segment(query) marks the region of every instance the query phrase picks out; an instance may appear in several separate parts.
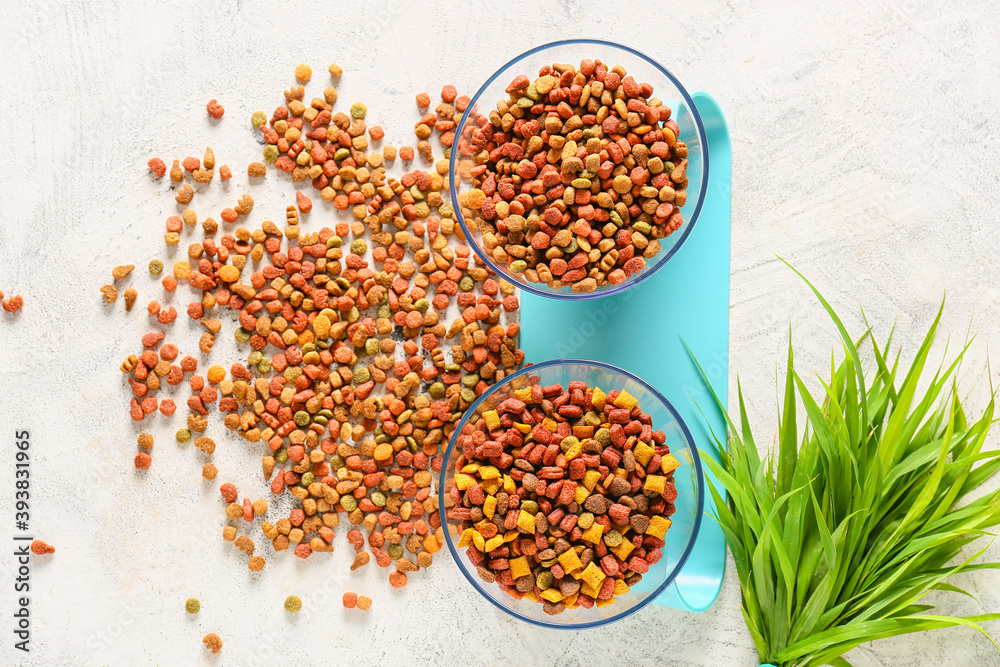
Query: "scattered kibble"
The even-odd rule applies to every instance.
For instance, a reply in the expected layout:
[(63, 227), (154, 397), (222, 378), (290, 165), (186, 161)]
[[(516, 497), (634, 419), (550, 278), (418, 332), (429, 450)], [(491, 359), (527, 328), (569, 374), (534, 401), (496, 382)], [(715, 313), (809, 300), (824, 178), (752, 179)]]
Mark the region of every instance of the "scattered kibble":
[(351, 592), (345, 592), (343, 596), (342, 602), (344, 607), (349, 609), (353, 609), (357, 606), (358, 600), (358, 594)]
[(117, 288), (109, 284), (102, 286), (100, 290), (106, 303), (109, 304), (113, 303), (117, 300), (118, 296), (118, 292)]
[(153, 448), (154, 444), (154, 439), (151, 433), (141, 433), (138, 437), (137, 443), (141, 449), (145, 450), (149, 450)]
[(209, 633), (202, 640), (208, 650), (209, 650), (214, 654), (218, 654), (222, 647), (223, 642), (217, 634), (213, 633)]
[[(214, 415), (246, 441), (267, 443), (261, 469), (274, 496), (292, 495), (292, 508), (272, 517), (283, 501), (241, 498), (231, 483), (221, 485), (226, 517), (251, 532), (255, 520), (276, 551), (290, 551), (302, 559), (333, 550), (336, 528), (345, 520), (355, 552), (352, 570), (376, 561), (396, 588), (405, 585), (408, 575), (429, 566), (445, 541), (433, 480), (442, 467), (441, 451), (462, 414), (485, 390), (524, 363), (517, 345), (519, 300), (513, 285), (492, 275), (462, 238), (447, 193), (447, 152), (453, 137), (455, 107), (446, 101), (418, 123), (418, 149), (428, 166), (393, 177), (385, 166), (397, 158), (413, 161), (414, 147), (368, 149), (386, 136), (382, 125), (366, 125), (368, 110), (361, 102), (336, 113), (337, 92), (331, 85), (310, 101), (302, 85), (294, 85), (273, 114), (253, 113), (251, 123), (264, 139), (263, 161), (248, 166), (248, 176), (265, 175), (268, 162), (304, 186), (283, 202), (285, 217), (246, 224), (255, 200), (248, 194), (209, 217), (200, 220), (189, 204), (194, 191), (184, 178), (214, 169), (215, 153), (185, 158), (170, 171), (182, 212), (167, 217), (164, 242), (175, 247), (201, 226), (205, 236), (187, 240), (172, 268), (156, 270), (168, 298), (148, 305), (150, 315), (167, 324), (184, 312), (206, 330), (188, 356), (160, 337), (121, 364), (132, 392), (130, 414), (138, 422), (158, 409), (168, 417), (178, 406), (154, 397), (162, 382), (187, 393), (177, 404), (188, 407), (187, 426), (176, 433), (178, 443), (193, 442), (209, 455), (216, 443), (205, 434)], [(198, 376), (198, 354), (212, 355), (217, 335), (233, 335), (246, 357), (234, 364), (214, 363)], [(235, 525), (226, 525), (222, 536), (246, 554), (251, 572), (265, 567), (250, 535), (239, 535)], [(308, 214), (314, 206), (328, 206), (349, 220), (313, 227)], [(433, 138), (447, 151), (443, 160), (434, 160)], [(238, 328), (227, 330), (226, 308), (238, 317)], [(210, 480), (218, 474), (214, 465), (205, 463), (201, 473)], [(369, 608), (372, 600), (358, 595), (357, 608)], [(335, 79), (343, 73), (333, 65), (329, 71)]]
[(148, 165), (150, 172), (154, 174), (158, 178), (163, 177), (166, 172), (166, 165), (163, 160), (155, 156), (148, 161)]
[(127, 312), (130, 312), (136, 301), (138, 294), (137, 290), (133, 288), (127, 288), (124, 293), (125, 307)]
[(302, 84), (308, 83), (310, 81), (312, 74), (312, 69), (309, 65), (301, 64), (295, 68), (295, 77), (298, 82)]
[(45, 555), (55, 553), (55, 547), (41, 540), (36, 539), (31, 543), (30, 548), (32, 552), (37, 555)]
[(302, 601), (298, 596), (294, 595), (290, 595), (285, 599), (284, 606), (285, 610), (291, 613), (296, 613), (301, 610), (302, 605)]
[(200, 601), (196, 598), (189, 598), (185, 603), (185, 609), (188, 614), (195, 614), (199, 613), (200, 609)]
[(214, 119), (221, 119), (225, 112), (225, 110), (214, 98), (209, 101), (206, 107), (208, 114)]
[(151, 463), (151, 456), (144, 452), (139, 452), (134, 458), (134, 465), (136, 469), (141, 470), (146, 470), (150, 467)]
[(265, 163), (261, 162), (253, 162), (248, 165), (247, 172), (249, 178), (261, 178), (266, 176), (267, 168)]
[(210, 463), (203, 464), (202, 475), (204, 479), (210, 480), (214, 479), (218, 473), (218, 468), (214, 464)]
[(331, 64), (328, 70), (332, 78), (339, 78), (343, 75), (343, 69), (339, 65), (335, 64)]
[(20, 310), (23, 306), (23, 299), (21, 295), (16, 295), (8, 298), (4, 298), (3, 292), (0, 292), (0, 304), (5, 312), (13, 314)]

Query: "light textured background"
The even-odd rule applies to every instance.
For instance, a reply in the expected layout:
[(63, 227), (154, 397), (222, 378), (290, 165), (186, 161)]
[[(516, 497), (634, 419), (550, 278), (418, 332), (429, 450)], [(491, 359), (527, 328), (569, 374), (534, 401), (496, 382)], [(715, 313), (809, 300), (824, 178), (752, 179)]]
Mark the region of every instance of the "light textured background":
[[(144, 264), (161, 250), (162, 221), (176, 206), (144, 172), (147, 158), (199, 155), (209, 143), (237, 175), (226, 189), (214, 185), (194, 202), (202, 210), (231, 204), (245, 186), (244, 165), (258, 154), (246, 121), (255, 108), (273, 109), (299, 61), (313, 64), (320, 85), (329, 61), (342, 63), (341, 102), (364, 101), (395, 143), (410, 139), (414, 93), (452, 82), (467, 94), (508, 57), (555, 38), (590, 36), (622, 41), (659, 59), (689, 86), (713, 93), (727, 113), (734, 140), (731, 389), (738, 371), (757, 425), (766, 434), (776, 425), (774, 372), (782, 362), (789, 321), (795, 329), (800, 372), (824, 370), (836, 333), (803, 287), (774, 256), (779, 253), (807, 273), (860, 332), (859, 302), (883, 336), (896, 320), (898, 341), (912, 350), (946, 289), (945, 328), (963, 336), (970, 323), (982, 332), (965, 368), (965, 387), (979, 407), (987, 400), (987, 351), (1000, 314), (995, 207), (1000, 201), (997, 119), (1000, 18), (989, 2), (784, 2), (614, 3), (413, 3), (117, 2), (0, 1), (0, 101), (7, 117), (0, 127), (0, 290), (25, 294), (26, 308), (14, 319), (0, 312), (0, 507), (12, 507), (12, 432), (28, 427), (33, 442), (33, 529), (59, 548), (54, 558), (34, 560), (32, 664), (257, 664), (282, 658), (339, 664), (618, 664), (755, 665), (754, 652), (738, 611), (739, 593), (732, 569), (716, 607), (700, 616), (654, 607), (611, 627), (585, 633), (548, 633), (510, 620), (471, 593), (446, 555), (402, 592), (389, 591), (382, 571), (354, 578), (343, 546), (328, 566), (282, 557), (257, 578), (218, 536), (222, 522), (213, 484), (201, 490), (199, 454), (160, 437), (153, 469), (143, 478), (130, 469), (136, 430), (128, 420), (119, 363), (145, 328), (145, 313), (101, 306), (97, 290), (116, 263)], [(1000, 659), (983, 637), (962, 629), (881, 642), (852, 652), (856, 665), (999, 665)], [(253, 454), (238, 440), (221, 437), (218, 465), (243, 489), (258, 481)], [(19, 662), (10, 633), (12, 558), (0, 556), (0, 664)], [(263, 216), (279, 216), (290, 192), (287, 181), (272, 177), (252, 190)], [(1000, 609), (997, 574), (964, 579), (988, 609)], [(338, 600), (347, 586), (376, 598), (372, 613), (345, 613)], [(143, 270), (132, 276), (142, 304), (160, 294)], [(227, 642), (221, 655), (208, 656), (199, 639), (213, 630)], [(214, 96), (228, 109), (221, 123), (209, 123), (203, 105)], [(287, 593), (302, 595), (306, 608), (294, 618), (280, 610)], [(975, 602), (938, 598), (946, 612), (978, 613)], [(202, 598), (202, 614), (186, 617), (182, 601), (192, 594)], [(0, 519), (0, 544), (10, 544), (12, 509)]]

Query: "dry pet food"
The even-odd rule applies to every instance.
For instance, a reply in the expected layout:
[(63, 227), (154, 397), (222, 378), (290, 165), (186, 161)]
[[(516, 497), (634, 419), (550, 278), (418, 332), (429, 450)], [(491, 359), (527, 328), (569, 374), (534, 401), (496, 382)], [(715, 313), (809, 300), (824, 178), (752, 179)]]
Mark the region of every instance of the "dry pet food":
[(651, 84), (638, 82), (622, 68), (587, 59), (577, 67), (556, 64), (541, 68), (535, 80), (520, 74), (507, 87), (508, 98), (500, 100), (487, 117), (481, 117), (462, 144), (463, 154), (471, 157), (470, 177), (474, 188), (465, 194), (463, 214), (481, 232), (483, 245), (495, 261), (532, 283), (545, 283), (554, 289), (568, 286), (576, 292), (588, 292), (606, 284), (618, 284), (642, 269), (660, 251), (662, 239), (675, 231), (684, 223), (679, 209), (686, 201), (688, 150), (669, 108), (654, 96)]
[(485, 581), (495, 582), (510, 595), (543, 603), (545, 613), (557, 614), (568, 608), (612, 605), (616, 596), (626, 593), (661, 556), (677, 493), (672, 476), (680, 462), (669, 452), (664, 432), (653, 428), (650, 417), (628, 392), (589, 387), (583, 382), (569, 382), (568, 387), (535, 385), (514, 391), (514, 395), (482, 414), (481, 420), (457, 439), (462, 452), (456, 461), (450, 518), (465, 527), (458, 542)]

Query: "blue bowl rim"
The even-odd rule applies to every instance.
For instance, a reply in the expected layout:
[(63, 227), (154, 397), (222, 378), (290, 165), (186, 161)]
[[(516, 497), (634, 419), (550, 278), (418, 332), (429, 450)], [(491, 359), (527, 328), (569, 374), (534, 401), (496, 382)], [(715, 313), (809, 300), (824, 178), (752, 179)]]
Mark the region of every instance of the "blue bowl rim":
[(679, 91), (694, 119), (702, 150), (703, 162), (701, 184), (694, 210), (686, 223), (679, 239), (662, 257), (658, 257), (655, 266), (606, 290), (583, 293), (575, 293), (570, 290), (557, 292), (542, 290), (527, 281), (514, 281), (515, 286), (542, 297), (566, 300), (582, 300), (606, 297), (619, 293), (641, 283), (665, 266), (684, 244), (692, 232), (701, 212), (707, 192), (709, 176), (709, 154), (706, 134), (702, 120), (692, 97), (678, 79), (668, 70), (651, 57), (633, 48), (605, 40), (593, 39), (572, 39), (551, 42), (533, 48), (513, 58), (498, 69), (479, 89), (471, 100), (455, 129), (456, 141), (449, 158), (449, 191), (454, 213), (462, 231), (475, 253), (499, 276), (506, 276), (506, 270), (499, 267), (472, 237), (461, 212), (454, 176), (457, 164), (459, 138), (471, 113), (488, 87), (510, 66), (525, 58), (545, 50), (561, 46), (580, 44), (599, 45), (626, 52), (644, 60), (668, 78)]
[[(439, 507), (442, 512), (442, 524), (447, 545), (461, 572), (479, 594), (501, 610), (520, 620), (539, 626), (558, 629), (576, 630), (600, 627), (618, 621), (639, 611), (652, 602), (676, 579), (691, 553), (698, 536), (704, 512), (704, 477), (699, 451), (687, 426), (673, 405), (655, 388), (634, 374), (617, 366), (599, 361), (584, 359), (556, 359), (525, 366), (493, 385), (472, 403), (456, 426), (443, 457), (443, 463), (438, 482)], [(445, 483), (449, 462), (459, 434), (469, 418), (487, 398), (514, 379), (550, 366), (570, 364), (583, 364), (618, 373), (638, 383), (659, 399), (675, 420), (688, 442), (698, 480), (696, 504), (693, 529), (683, 552), (673, 570), (656, 589), (641, 602), (609, 618), (576, 624), (565, 624), (531, 618), (503, 605), (485, 591), (481, 584), (472, 575), (455, 545), (445, 515)]]

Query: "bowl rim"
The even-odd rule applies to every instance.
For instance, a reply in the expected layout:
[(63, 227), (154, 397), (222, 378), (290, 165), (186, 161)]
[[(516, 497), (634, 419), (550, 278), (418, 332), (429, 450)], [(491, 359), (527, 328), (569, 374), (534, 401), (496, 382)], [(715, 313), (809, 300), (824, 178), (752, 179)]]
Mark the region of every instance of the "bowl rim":
[(613, 616), (583, 623), (569, 624), (531, 618), (503, 605), (485, 591), (482, 585), (472, 575), (454, 543), (446, 517), (442, 515), (442, 525), (449, 550), (466, 580), (472, 585), (481, 596), (506, 613), (522, 621), (548, 628), (577, 630), (600, 627), (623, 619), (639, 611), (658, 598), (680, 573), (692, 551), (699, 534), (704, 511), (704, 495), (705, 479), (699, 451), (692, 434), (676, 409), (657, 389), (631, 372), (608, 363), (593, 360), (573, 358), (549, 360), (525, 366), (491, 386), (471, 404), (457, 424), (443, 456), (441, 469), (438, 479), (438, 496), (440, 509), (445, 507), (445, 482), (448, 470), (448, 464), (462, 428), (474, 412), (487, 398), (514, 379), (543, 368), (559, 365), (583, 364), (619, 373), (636, 382), (652, 393), (663, 404), (679, 426), (683, 435), (688, 441), (698, 482), (696, 486), (696, 504), (692, 531), (684, 550), (673, 569), (659, 586), (642, 601)]
[(598, 45), (626, 52), (645, 61), (670, 80), (680, 93), (692, 115), (702, 149), (702, 178), (695, 207), (677, 242), (659, 258), (654, 266), (635, 277), (601, 291), (575, 293), (570, 290), (548, 291), (536, 287), (528, 281), (514, 280), (515, 286), (528, 292), (547, 298), (566, 300), (583, 300), (604, 297), (619, 293), (641, 283), (664, 267), (682, 247), (692, 232), (699, 217), (708, 191), (708, 183), (710, 174), (707, 136), (702, 119), (691, 95), (679, 80), (659, 62), (642, 52), (627, 46), (605, 40), (584, 38), (554, 41), (534, 47), (513, 58), (501, 66), (485, 81), (472, 98), (455, 129), (455, 142), (449, 156), (449, 192), (454, 214), (463, 233), (474, 251), (497, 276), (505, 276), (510, 272), (498, 266), (473, 238), (466, 224), (459, 205), (455, 174), (459, 152), (457, 148), (461, 134), (473, 110), (488, 87), (508, 68), (531, 55), (557, 47), (580, 44)]

